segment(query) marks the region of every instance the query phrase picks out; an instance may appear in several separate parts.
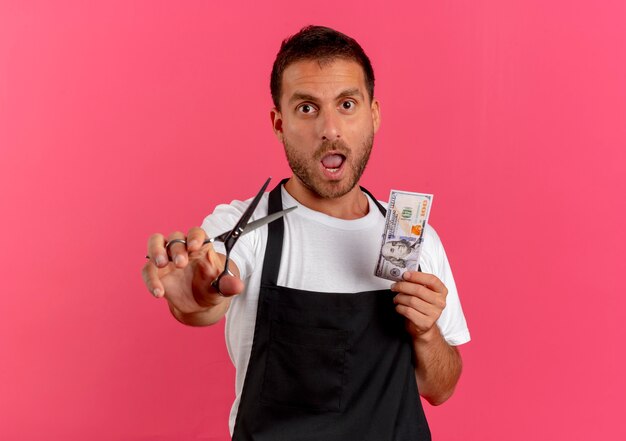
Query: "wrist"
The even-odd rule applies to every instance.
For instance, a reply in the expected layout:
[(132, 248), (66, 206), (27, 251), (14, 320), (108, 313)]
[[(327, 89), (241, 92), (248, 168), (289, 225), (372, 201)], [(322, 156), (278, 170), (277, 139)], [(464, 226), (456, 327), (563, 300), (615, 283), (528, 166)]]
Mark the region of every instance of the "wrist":
[(428, 330), (422, 333), (416, 334), (413, 337), (414, 342), (417, 344), (430, 344), (442, 338), (441, 334), (437, 325), (435, 324)]
[(170, 303), (169, 306), (170, 311), (177, 321), (183, 324), (191, 326), (208, 326), (217, 323), (225, 314), (230, 303), (229, 298), (224, 298), (222, 302), (206, 307), (204, 307), (194, 311), (183, 312)]

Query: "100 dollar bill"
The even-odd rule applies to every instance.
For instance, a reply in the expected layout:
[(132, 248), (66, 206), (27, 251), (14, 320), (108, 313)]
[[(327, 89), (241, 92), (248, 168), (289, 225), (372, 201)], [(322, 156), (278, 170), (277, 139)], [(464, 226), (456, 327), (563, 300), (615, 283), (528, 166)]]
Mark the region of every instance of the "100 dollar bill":
[(424, 232), (432, 203), (433, 195), (392, 190), (390, 195), (381, 247), (375, 271), (375, 275), (382, 278), (396, 281), (402, 279), (402, 274), (407, 271), (414, 271), (418, 270)]

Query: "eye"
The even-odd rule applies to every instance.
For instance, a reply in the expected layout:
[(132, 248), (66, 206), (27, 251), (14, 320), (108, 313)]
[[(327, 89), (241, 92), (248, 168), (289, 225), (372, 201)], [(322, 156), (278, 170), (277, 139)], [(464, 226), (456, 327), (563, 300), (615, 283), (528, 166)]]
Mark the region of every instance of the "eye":
[(315, 109), (312, 105), (305, 103), (303, 104), (302, 104), (297, 107), (297, 111), (304, 114), (310, 114), (314, 113)]
[(343, 101), (341, 104), (342, 109), (350, 111), (350, 110), (354, 110), (355, 106), (356, 108), (356, 103), (352, 100), (345, 100), (347, 101)]

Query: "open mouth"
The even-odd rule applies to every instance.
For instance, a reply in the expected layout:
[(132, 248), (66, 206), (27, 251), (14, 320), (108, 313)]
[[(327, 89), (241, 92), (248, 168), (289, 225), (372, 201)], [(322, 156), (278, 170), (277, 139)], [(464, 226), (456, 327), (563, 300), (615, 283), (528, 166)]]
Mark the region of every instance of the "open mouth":
[(331, 173), (335, 173), (339, 171), (344, 163), (346, 159), (344, 155), (336, 153), (331, 153), (324, 156), (321, 160), (322, 165), (327, 171)]

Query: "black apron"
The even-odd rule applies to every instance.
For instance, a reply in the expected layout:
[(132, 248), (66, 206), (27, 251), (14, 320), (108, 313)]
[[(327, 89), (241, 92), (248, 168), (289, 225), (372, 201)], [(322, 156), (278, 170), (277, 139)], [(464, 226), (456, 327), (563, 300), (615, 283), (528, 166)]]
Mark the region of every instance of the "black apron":
[[(233, 437), (233, 441), (419, 441), (431, 439), (416, 385), (411, 339), (405, 329), (404, 318), (395, 311), (392, 290), (383, 290), (353, 293), (322, 293), (277, 286), (283, 244), (284, 222), (280, 219), (268, 225), (268, 238), (264, 261), (253, 344), (238, 410)], [(282, 210), (281, 186), (286, 179), (270, 192), (268, 213)], [(387, 211), (372, 197), (384, 217)]]

